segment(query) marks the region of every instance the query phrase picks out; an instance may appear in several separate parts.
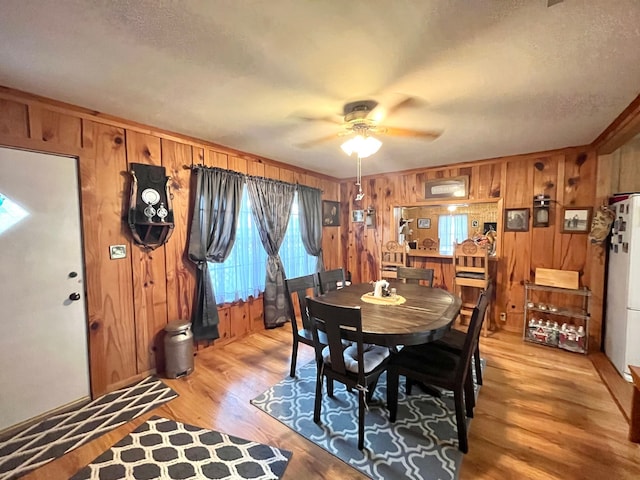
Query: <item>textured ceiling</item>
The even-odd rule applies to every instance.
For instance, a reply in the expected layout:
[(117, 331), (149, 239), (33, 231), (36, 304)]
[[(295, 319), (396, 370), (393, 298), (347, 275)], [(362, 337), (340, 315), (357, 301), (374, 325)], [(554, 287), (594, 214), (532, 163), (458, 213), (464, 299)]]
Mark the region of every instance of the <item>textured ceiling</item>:
[(355, 176), (355, 162), (339, 150), (340, 136), (312, 148), (300, 148), (299, 144), (340, 132), (340, 126), (326, 121), (305, 121), (302, 117), (338, 117), (346, 101), (372, 98), (389, 107), (409, 95), (419, 100), (383, 119), (383, 125), (443, 132), (436, 141), (382, 136), (381, 152), (363, 161), (363, 175), (517, 154), (591, 143), (640, 92), (640, 0), (568, 0), (547, 8), (547, 0), (372, 0), (172, 1), (150, 0), (0, 0), (0, 84), (203, 139), (340, 178)]

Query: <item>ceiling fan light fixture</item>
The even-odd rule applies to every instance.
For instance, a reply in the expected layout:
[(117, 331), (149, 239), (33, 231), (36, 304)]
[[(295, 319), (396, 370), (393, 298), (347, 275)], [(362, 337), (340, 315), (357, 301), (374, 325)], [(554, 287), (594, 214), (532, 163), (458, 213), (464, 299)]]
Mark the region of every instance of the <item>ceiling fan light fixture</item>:
[(366, 158), (376, 153), (380, 149), (382, 142), (376, 138), (371, 136), (356, 135), (356, 136), (344, 142), (341, 146), (342, 150), (348, 155), (350, 156), (355, 152), (359, 158)]

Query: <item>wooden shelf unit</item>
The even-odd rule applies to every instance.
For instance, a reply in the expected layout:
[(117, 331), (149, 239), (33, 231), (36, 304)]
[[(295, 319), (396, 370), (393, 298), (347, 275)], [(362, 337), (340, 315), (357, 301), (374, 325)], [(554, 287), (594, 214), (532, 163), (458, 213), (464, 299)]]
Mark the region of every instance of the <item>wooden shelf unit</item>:
[[(591, 291), (586, 287), (572, 289), (535, 284), (527, 282), (525, 286), (524, 313), (524, 323), (523, 340), (547, 346), (555, 347), (574, 352), (588, 354), (588, 347)], [(579, 297), (581, 300), (570, 302), (571, 306), (563, 305), (553, 306), (540, 301), (536, 292), (545, 292), (561, 298), (565, 296)], [(565, 323), (562, 319), (572, 319), (571, 325), (573, 329), (563, 331), (558, 325)], [(583, 335), (577, 335), (579, 326), (584, 330)], [(556, 326), (548, 326), (547, 322), (553, 322)], [(533, 319), (534, 320), (533, 328), (530, 323)], [(579, 306), (573, 305), (580, 302)], [(578, 337), (582, 337), (582, 342)], [(538, 323), (542, 320), (543, 324)]]

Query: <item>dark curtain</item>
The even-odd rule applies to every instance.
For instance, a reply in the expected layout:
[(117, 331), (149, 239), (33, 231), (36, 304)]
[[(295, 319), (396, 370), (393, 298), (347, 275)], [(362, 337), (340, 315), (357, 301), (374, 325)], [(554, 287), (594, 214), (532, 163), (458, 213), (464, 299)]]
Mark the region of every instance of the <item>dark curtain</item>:
[(289, 220), (292, 202), (295, 191), (295, 185), (278, 181), (255, 177), (248, 177), (247, 182), (247, 188), (252, 207), (251, 211), (255, 222), (258, 228), (261, 241), (268, 255), (267, 263), (265, 289), (263, 300), (264, 306), (264, 320), (266, 328), (274, 328), (282, 325), (288, 320), (287, 303), (284, 285), (284, 268), (278, 252), (283, 241)]
[(321, 191), (314, 188), (298, 185), (298, 200), (300, 227), (303, 245), (308, 254), (317, 257), (316, 271), (320, 271), (324, 270), (322, 243), (322, 208)]
[(208, 266), (208, 261), (220, 263), (226, 259), (232, 250), (236, 235), (236, 228), (245, 176), (224, 170), (199, 167), (196, 171), (196, 193), (189, 240), (189, 257), (197, 266), (196, 303), (193, 309), (192, 320), (192, 329), (196, 340), (211, 340), (219, 338), (218, 326), (219, 320), (217, 308)]

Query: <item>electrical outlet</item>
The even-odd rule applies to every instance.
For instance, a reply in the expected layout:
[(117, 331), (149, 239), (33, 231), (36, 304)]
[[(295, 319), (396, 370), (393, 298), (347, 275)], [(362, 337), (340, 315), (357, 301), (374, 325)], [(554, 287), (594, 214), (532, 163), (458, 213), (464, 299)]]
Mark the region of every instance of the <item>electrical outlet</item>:
[(505, 312), (501, 312), (500, 315), (500, 319), (502, 322), (506, 322), (506, 314)]

